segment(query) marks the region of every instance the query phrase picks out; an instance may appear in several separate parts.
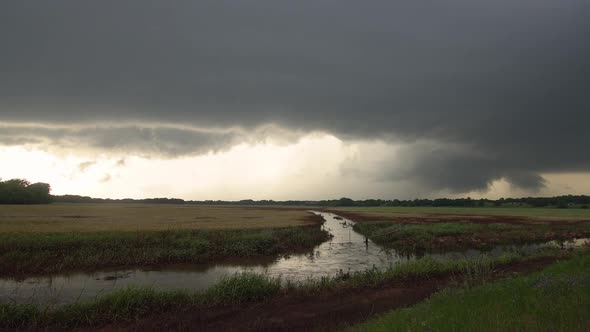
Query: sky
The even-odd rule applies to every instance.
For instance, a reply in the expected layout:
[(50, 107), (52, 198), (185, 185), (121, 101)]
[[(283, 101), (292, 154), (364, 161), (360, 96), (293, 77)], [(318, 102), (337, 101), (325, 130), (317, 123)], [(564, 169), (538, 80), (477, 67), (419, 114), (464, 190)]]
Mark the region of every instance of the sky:
[(197, 200), (370, 198), (399, 199), (470, 196), (475, 197), (541, 196), (590, 193), (590, 91), (590, 2), (583, 0), (449, 0), (439, 1), (265, 0), (237, 1), (61, 0), (47, 1), (9, 0), (0, 4), (0, 179), (20, 178), (51, 183), (54, 194), (76, 194), (111, 198), (174, 197)]

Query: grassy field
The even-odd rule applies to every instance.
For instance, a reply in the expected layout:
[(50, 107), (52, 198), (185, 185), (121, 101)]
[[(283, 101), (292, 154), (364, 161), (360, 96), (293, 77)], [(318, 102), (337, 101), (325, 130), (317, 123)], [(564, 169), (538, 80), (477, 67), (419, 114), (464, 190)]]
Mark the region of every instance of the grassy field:
[(319, 224), (310, 226), (262, 229), (238, 230), (182, 230), (153, 232), (43, 233), (0, 233), (0, 276), (23, 277), (21, 276), (83, 270), (90, 271), (108, 267), (131, 266), (149, 266), (178, 263), (202, 263), (226, 258), (241, 257), (272, 256), (307, 251), (328, 239), (328, 233), (322, 230)]
[(350, 331), (558, 331), (590, 331), (590, 257), (587, 253), (570, 260), (556, 264), (537, 274), (500, 281), (473, 288), (466, 288), (443, 291), (425, 302), (410, 308), (395, 311), (380, 318), (350, 329)]
[(590, 220), (590, 209), (571, 208), (569, 209), (547, 208), (509, 207), (411, 207), (337, 207), (330, 210), (336, 210), (360, 213), (371, 216), (378, 217), (423, 217), (440, 214), (449, 215), (474, 215), (497, 216), (511, 216), (535, 218), (568, 219), (586, 219)]
[(123, 231), (157, 231), (183, 229), (199, 230), (208, 229), (245, 229), (309, 225), (313, 223), (308, 220), (309, 213), (304, 210), (290, 209), (272, 209), (241, 207), (225, 207), (163, 204), (65, 204), (35, 205), (0, 205), (0, 233), (7, 232), (89, 232), (108, 231), (112, 232)]
[(379, 244), (402, 251), (407, 251), (427, 249), (446, 249), (487, 248), (503, 244), (519, 244), (535, 242), (544, 242), (552, 240), (559, 240), (563, 241), (578, 238), (590, 237), (590, 224), (572, 224), (568, 223), (558, 224), (538, 224), (532, 225), (497, 223), (488, 223), (482, 224), (458, 221), (450, 222), (409, 224), (389, 221), (376, 221), (372, 222), (363, 222), (355, 224), (354, 229)]
[(32, 206), (0, 206), (0, 276), (16, 276), (84, 270), (94, 270), (106, 267), (156, 265), (174, 263), (197, 263), (232, 257), (270, 256), (309, 250), (327, 239), (328, 233), (320, 229), (321, 218), (303, 210), (267, 209), (240, 207), (203, 207), (178, 205), (104, 204), (57, 204)]

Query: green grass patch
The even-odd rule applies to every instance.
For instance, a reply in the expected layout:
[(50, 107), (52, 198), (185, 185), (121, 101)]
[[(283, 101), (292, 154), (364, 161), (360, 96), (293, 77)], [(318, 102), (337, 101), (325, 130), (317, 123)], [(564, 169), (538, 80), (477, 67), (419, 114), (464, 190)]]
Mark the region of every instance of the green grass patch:
[(450, 289), (440, 292), (427, 301), (410, 308), (395, 311), (380, 318), (352, 328), (351, 331), (586, 331), (590, 330), (590, 316), (588, 315), (590, 306), (590, 256), (587, 252), (567, 261), (561, 262), (547, 268), (543, 271), (532, 275), (494, 282), (472, 288)]
[(259, 274), (253, 273), (243, 273), (226, 277), (218, 283), (206, 291), (203, 295), (204, 302), (209, 304), (230, 303), (238, 303), (256, 301), (279, 294), (282, 291), (281, 278), (274, 278)]
[(164, 292), (149, 288), (128, 288), (104, 296), (93, 302), (83, 303), (65, 306), (56, 311), (47, 313), (39, 323), (44, 326), (76, 327), (77, 326), (91, 326), (103, 323), (115, 321), (132, 319), (150, 313), (155, 313), (172, 310), (182, 306), (194, 304), (197, 300), (197, 296), (181, 291), (172, 291)]

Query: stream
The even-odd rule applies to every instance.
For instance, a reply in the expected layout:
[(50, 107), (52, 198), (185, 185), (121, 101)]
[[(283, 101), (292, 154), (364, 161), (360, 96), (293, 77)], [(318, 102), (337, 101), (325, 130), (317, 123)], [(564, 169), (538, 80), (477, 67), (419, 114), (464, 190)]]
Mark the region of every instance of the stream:
[[(340, 271), (347, 272), (361, 271), (372, 268), (386, 268), (398, 263), (417, 259), (416, 255), (403, 255), (392, 250), (387, 251), (353, 230), (354, 222), (330, 213), (313, 212), (322, 216), (326, 220), (322, 227), (332, 234), (332, 238), (305, 254), (285, 256), (274, 260), (264, 259), (246, 259), (233, 262), (181, 265), (172, 265), (156, 268), (134, 268), (102, 271), (89, 273), (69, 273), (27, 278), (18, 280), (6, 278), (0, 280), (0, 303), (30, 303), (51, 306), (55, 306), (91, 300), (113, 291), (133, 286), (146, 287), (154, 287), (161, 290), (185, 289), (195, 291), (210, 287), (226, 275), (247, 271), (267, 274), (293, 280), (302, 280), (324, 276), (333, 276)], [(490, 256), (497, 256), (512, 250), (532, 252), (548, 246), (558, 246), (554, 241), (544, 244), (509, 246), (499, 246), (485, 253)], [(469, 250), (461, 252), (429, 253), (424, 255), (439, 260), (443, 260), (478, 256), (484, 252), (476, 250)], [(581, 245), (584, 239), (565, 243), (571, 247)]]

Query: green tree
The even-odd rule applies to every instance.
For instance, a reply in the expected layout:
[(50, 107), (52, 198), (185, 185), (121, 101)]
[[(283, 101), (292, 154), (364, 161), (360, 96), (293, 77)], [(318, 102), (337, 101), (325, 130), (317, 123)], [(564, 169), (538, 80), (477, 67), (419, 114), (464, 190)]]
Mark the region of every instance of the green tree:
[(43, 183), (38, 183), (32, 184), (28, 181), (23, 179), (13, 179), (5, 181), (0, 181), (0, 204), (46, 204), (51, 202), (51, 197), (50, 192), (51, 188), (49, 184)]

